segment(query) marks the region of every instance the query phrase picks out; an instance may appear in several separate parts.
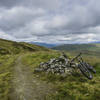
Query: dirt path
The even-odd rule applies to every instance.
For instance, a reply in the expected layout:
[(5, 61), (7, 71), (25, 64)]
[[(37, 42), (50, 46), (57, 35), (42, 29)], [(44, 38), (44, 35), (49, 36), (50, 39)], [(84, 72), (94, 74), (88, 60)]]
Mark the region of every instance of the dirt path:
[(32, 73), (27, 66), (24, 66), (21, 62), (21, 60), (22, 56), (18, 57), (18, 58), (15, 63), (14, 75), (13, 84), (13, 92), (10, 100), (44, 100), (45, 96), (49, 93), (52, 92), (52, 85), (50, 84), (48, 84), (35, 78)]

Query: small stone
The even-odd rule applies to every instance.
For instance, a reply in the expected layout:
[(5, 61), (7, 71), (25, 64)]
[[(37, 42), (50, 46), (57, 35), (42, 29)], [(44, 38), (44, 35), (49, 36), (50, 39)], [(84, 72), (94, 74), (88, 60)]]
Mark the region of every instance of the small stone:
[(53, 65), (51, 65), (50, 68), (55, 68), (55, 66)]
[(68, 75), (66, 73), (62, 73), (61, 75), (62, 77), (66, 77)]
[(40, 72), (44, 70), (41, 68), (37, 68), (33, 71), (36, 72)]
[(60, 73), (64, 73), (65, 72), (62, 68), (60, 71)]

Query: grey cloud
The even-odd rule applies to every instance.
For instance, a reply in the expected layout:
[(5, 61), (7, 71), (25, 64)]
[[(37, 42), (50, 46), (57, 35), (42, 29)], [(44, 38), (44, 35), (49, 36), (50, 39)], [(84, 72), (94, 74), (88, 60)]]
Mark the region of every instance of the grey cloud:
[[(53, 42), (60, 43), (60, 42), (63, 43), (81, 42), (85, 42), (96, 41), (96, 40), (100, 41), (98, 37), (100, 36), (100, 19), (99, 21), (100, 15), (100, 11), (99, 7), (100, 5), (100, 1), (98, 0), (74, 0), (75, 1), (71, 0), (0, 0), (0, 28), (2, 33), (8, 36), (8, 35), (15, 40), (21, 41), (33, 41), (50, 42), (55, 43)], [(1, 34), (0, 37), (2, 37)]]
[(6, 30), (8, 31), (11, 30), (9, 31), (14, 30), (15, 30), (25, 27), (26, 24), (33, 20), (34, 20), (34, 18), (39, 16), (43, 14), (44, 14), (45, 11), (41, 9), (40, 8), (36, 10), (23, 7), (15, 7), (9, 10), (6, 10), (0, 14), (1, 15), (0, 20), (0, 28), (5, 30), (6, 32)]
[(10, 8), (16, 6), (21, 6), (30, 7), (43, 8), (53, 10), (57, 8), (61, 5), (61, 1), (59, 0), (0, 0), (0, 6), (7, 8)]
[(0, 6), (5, 7), (11, 7), (17, 4), (17, 0), (0, 0)]

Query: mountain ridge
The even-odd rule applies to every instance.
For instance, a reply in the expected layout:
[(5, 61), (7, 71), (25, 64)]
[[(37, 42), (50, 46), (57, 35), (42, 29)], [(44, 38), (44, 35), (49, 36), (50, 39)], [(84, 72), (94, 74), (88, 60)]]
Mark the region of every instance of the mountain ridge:
[(61, 50), (69, 52), (73, 52), (78, 53), (80, 52), (93, 54), (94, 52), (97, 56), (99, 52), (100, 54), (100, 44), (98, 43), (95, 44), (65, 44), (58, 46), (52, 48), (52, 49), (57, 50)]
[(39, 42), (31, 42), (29, 43), (34, 44), (45, 47), (50, 48), (57, 46), (58, 44), (49, 43)]
[(0, 53), (5, 54), (9, 53), (10, 54), (17, 54), (21, 52), (25, 52), (32, 51), (30, 52), (37, 51), (41, 51), (41, 50), (45, 51), (49, 51), (49, 49), (35, 44), (31, 44), (24, 42), (19, 42), (13, 41), (2, 39), (0, 39)]

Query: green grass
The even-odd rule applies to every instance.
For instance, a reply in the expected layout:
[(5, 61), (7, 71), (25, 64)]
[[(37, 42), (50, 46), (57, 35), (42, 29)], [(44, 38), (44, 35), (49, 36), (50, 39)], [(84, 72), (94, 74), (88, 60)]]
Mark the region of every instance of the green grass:
[(0, 40), (0, 100), (7, 100), (9, 99), (10, 91), (11, 93), (12, 81), (14, 71), (13, 70), (16, 58), (18, 58), (16, 57), (30, 52), (31, 53), (39, 51), (49, 51), (47, 52), (52, 51), (48, 49), (40, 46), (30, 44), (22, 42), (17, 42), (1, 39)]
[(53, 49), (60, 50), (73, 51), (79, 51), (77, 52), (86, 51), (100, 51), (100, 44), (98, 43), (99, 44), (94, 44), (90, 43), (92, 44), (66, 44), (54, 47), (53, 48)]
[[(40, 52), (36, 52), (29, 54), (31, 53), (27, 53), (23, 58), (23, 62), (25, 65), (29, 65), (31, 68), (37, 67), (41, 62), (45, 62), (49, 60), (50, 58), (54, 58), (55, 56), (55, 58), (59, 56), (59, 53), (58, 53), (54, 51), (46, 51), (48, 52), (44, 51), (38, 51)], [(35, 67), (33, 67), (33, 66), (34, 66)]]
[(47, 48), (35, 45), (23, 42), (18, 42), (10, 41), (2, 39), (0, 39), (0, 54), (4, 54), (2, 55), (9, 54), (17, 54), (25, 52), (32, 52), (45, 50), (43, 51), (49, 51), (49, 49), (47, 49)]
[[(83, 56), (85, 60), (95, 67), (95, 68), (97, 72), (94, 76), (93, 80), (89, 80), (85, 78), (82, 74), (76, 72), (74, 75), (68, 75), (65, 77), (63, 77), (59, 75), (54, 75), (50, 73), (49, 74), (43, 73), (34, 73), (32, 74), (37, 77), (43, 81), (45, 81), (54, 85), (56, 92), (55, 92), (47, 97), (46, 100), (100, 100), (100, 57), (99, 53), (92, 51), (90, 52), (86, 52), (90, 54), (86, 54)], [(31, 68), (29, 69), (33, 72), (34, 72), (34, 70), (40, 63), (41, 62), (45, 62), (52, 58), (56, 58), (61, 55), (60, 54), (58, 51), (55, 51), (47, 49), (46, 48), (35, 45), (24, 43), (19, 43), (0, 39), (0, 77), (0, 100), (9, 100), (10, 89), (12, 84), (11, 85), (11, 81), (13, 76), (13, 67), (15, 63), (14, 63), (17, 56), (23, 55), (22, 61), (24, 65)], [(69, 53), (66, 54), (71, 58), (78, 54), (76, 53), (78, 52), (71, 52)], [(100, 47), (97, 45), (96, 45), (96, 46)], [(19, 55), (16, 55), (17, 54)]]
[[(85, 54), (84, 58), (85, 60), (94, 66), (97, 72), (94, 76), (95, 77), (91, 80), (89, 80), (83, 76), (83, 75), (79, 73), (75, 73), (74, 75), (69, 75), (65, 77), (63, 77), (59, 75), (48, 74), (41, 72), (43, 73), (39, 73), (33, 74), (39, 77), (38, 78), (44, 81), (46, 81), (52, 83), (54, 85), (57, 92), (50, 95), (49, 96), (46, 100), (99, 100), (100, 98), (100, 94), (99, 96), (100, 92), (100, 58), (95, 56), (86, 56)], [(45, 62), (49, 60), (51, 58), (57, 57), (61, 54), (60, 53), (55, 51), (55, 52), (53, 51), (51, 52), (37, 52), (30, 54), (31, 53), (26, 54), (23, 58), (23, 63), (29, 66), (34, 73), (34, 69), (36, 66), (37, 68), (40, 63), (41, 62)], [(71, 55), (73, 54), (69, 54), (67, 55)]]
[(10, 89), (11, 87), (11, 83), (12, 75), (13, 71), (12, 73), (14, 61), (16, 57), (15, 56), (7, 55), (0, 55), (0, 64), (1, 62), (0, 67), (0, 100), (8, 100), (9, 96)]

